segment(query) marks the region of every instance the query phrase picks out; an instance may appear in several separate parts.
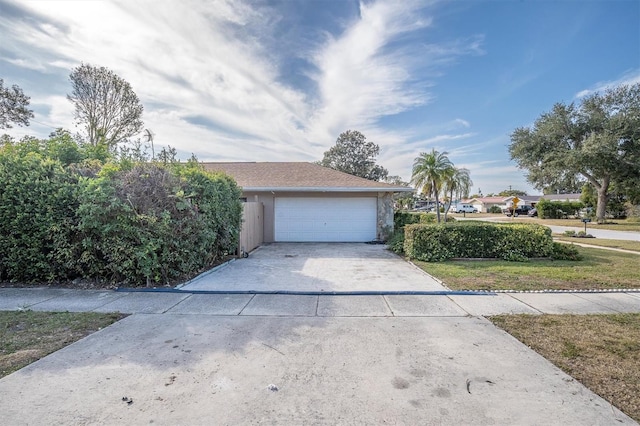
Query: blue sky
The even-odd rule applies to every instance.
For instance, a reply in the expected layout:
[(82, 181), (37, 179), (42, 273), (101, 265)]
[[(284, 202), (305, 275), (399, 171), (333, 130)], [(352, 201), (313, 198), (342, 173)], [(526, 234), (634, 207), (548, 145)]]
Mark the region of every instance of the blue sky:
[(533, 1), (416, 1), (212, 0), (166, 1), (0, 1), (0, 75), (7, 84), (18, 84), (30, 97), (35, 116), (30, 127), (9, 129), (8, 133), (18, 137), (27, 134), (45, 138), (57, 126), (76, 131), (72, 106), (65, 96), (71, 91), (68, 75), (81, 62), (108, 67), (130, 83), (145, 107), (144, 122), (155, 134), (155, 144), (175, 147), (184, 160), (194, 153), (201, 161), (318, 161), (345, 129), (359, 130), (382, 149), (377, 162), (408, 181), (414, 157), (427, 150), (447, 151), (455, 166), (470, 168), (474, 192), (491, 193), (511, 187), (537, 193), (508, 156), (509, 135), (516, 127), (527, 126), (556, 102), (578, 102), (586, 94), (619, 84), (640, 82), (640, 0)]

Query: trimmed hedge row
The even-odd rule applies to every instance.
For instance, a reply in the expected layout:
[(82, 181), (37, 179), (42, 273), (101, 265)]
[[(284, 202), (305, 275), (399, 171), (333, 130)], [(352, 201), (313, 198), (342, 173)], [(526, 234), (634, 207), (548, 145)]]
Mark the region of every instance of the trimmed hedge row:
[(507, 260), (524, 260), (537, 257), (550, 257), (553, 253), (554, 247), (550, 229), (544, 226), (533, 224), (493, 224), (478, 222), (457, 222), (452, 224), (437, 224), (433, 225), (413, 224), (405, 226), (404, 252), (411, 259), (416, 259), (424, 261), (442, 261), (454, 258), (499, 258)]
[(559, 219), (566, 218), (566, 216), (578, 216), (580, 211), (585, 205), (581, 202), (565, 202), (551, 201), (542, 199), (536, 206), (538, 212), (538, 216), (542, 219)]
[[(409, 224), (417, 224), (415, 223), (428, 224), (437, 223), (437, 216), (435, 213), (417, 212), (398, 211), (394, 213), (394, 229), (398, 230)], [(448, 216), (447, 218), (447, 222), (456, 222), (455, 218)], [(441, 215), (442, 219), (445, 216)]]

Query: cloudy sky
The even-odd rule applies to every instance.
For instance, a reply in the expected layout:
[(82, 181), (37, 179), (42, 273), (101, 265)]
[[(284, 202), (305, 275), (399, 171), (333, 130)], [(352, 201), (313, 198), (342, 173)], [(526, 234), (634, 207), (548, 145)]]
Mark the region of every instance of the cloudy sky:
[(413, 160), (421, 151), (447, 151), (456, 166), (470, 168), (474, 192), (490, 193), (511, 187), (537, 194), (509, 158), (507, 149), (513, 129), (530, 124), (557, 101), (574, 102), (587, 94), (616, 84), (640, 82), (640, 4), (639, 0), (439, 1), (383, 0), (374, 1), (320, 0), (18, 1), (0, 0), (0, 74), (6, 85), (17, 84), (30, 96), (35, 118), (29, 128), (14, 128), (8, 132), (17, 137), (27, 134), (44, 137), (59, 126), (76, 132), (72, 106), (65, 96), (70, 92), (69, 71), (82, 62), (109, 68), (130, 83), (144, 105), (144, 122), (155, 134), (155, 144), (175, 147), (184, 160), (194, 153), (201, 161), (318, 161), (345, 129), (359, 130), (382, 147), (378, 162), (394, 174), (409, 179)]

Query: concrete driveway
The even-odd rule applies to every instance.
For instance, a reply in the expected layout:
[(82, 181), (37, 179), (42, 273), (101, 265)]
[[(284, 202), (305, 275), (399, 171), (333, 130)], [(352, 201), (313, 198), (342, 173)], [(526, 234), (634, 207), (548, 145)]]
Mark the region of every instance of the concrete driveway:
[(487, 319), (465, 316), (423, 318), (413, 317), (351, 317), (333, 318), (307, 317), (182, 315), (167, 314), (135, 314), (0, 380), (0, 416), (5, 424), (18, 425), (99, 424), (214, 425), (275, 424), (289, 425), (382, 424), (433, 425), (587, 425), (636, 424), (632, 420), (509, 335), (491, 325)]
[(251, 253), (248, 258), (236, 260), (222, 267), (201, 275), (183, 286), (182, 290), (237, 291), (254, 291), (261, 292), (282, 291), (347, 293), (357, 291), (442, 291), (446, 289), (436, 279), (387, 250), (386, 246), (360, 243), (275, 243), (263, 246)]

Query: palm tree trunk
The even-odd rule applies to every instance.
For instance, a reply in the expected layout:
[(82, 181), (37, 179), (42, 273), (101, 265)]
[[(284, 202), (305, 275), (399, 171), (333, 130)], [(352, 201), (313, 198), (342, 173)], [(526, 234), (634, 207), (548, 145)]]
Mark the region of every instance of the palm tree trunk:
[(441, 222), (440, 209), (439, 203), (438, 194), (439, 191), (437, 185), (437, 183), (434, 179), (433, 184), (433, 192), (435, 197), (435, 201), (436, 207), (435, 205), (437, 216), (437, 222), (439, 223)]

